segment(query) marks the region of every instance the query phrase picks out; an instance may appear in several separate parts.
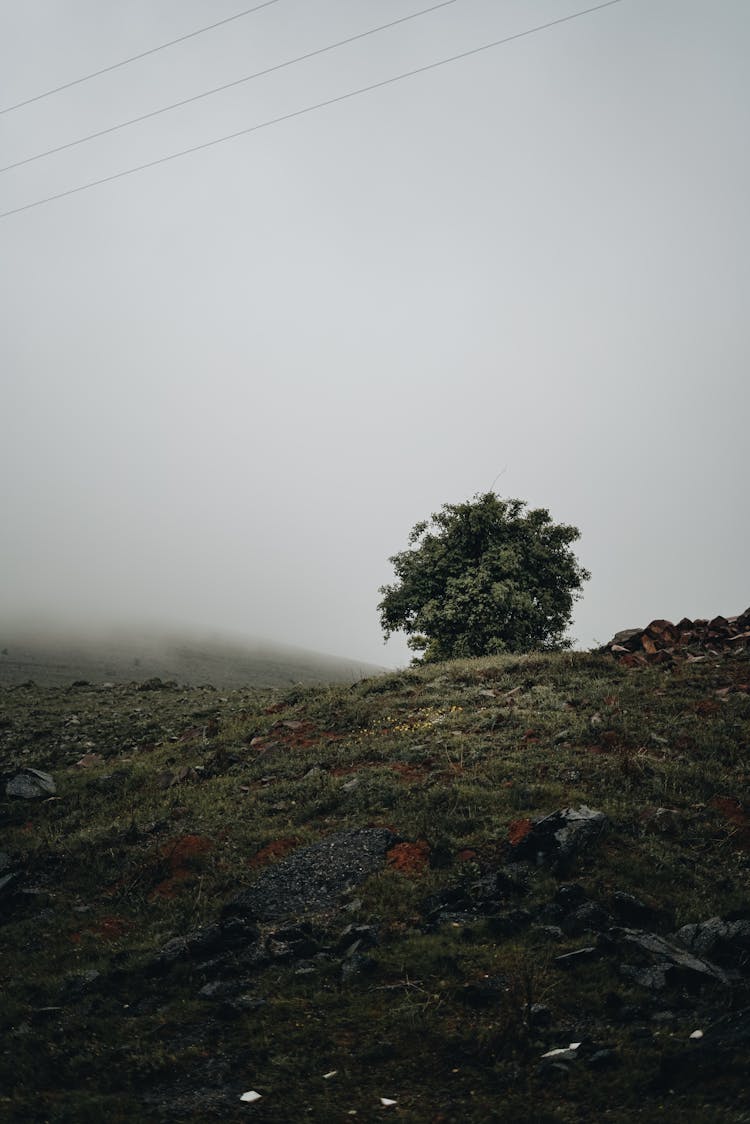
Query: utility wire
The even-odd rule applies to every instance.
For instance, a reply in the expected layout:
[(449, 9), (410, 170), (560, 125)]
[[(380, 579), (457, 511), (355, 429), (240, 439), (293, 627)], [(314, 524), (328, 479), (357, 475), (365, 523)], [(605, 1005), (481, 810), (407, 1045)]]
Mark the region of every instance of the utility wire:
[(118, 62), (6, 107), (0, 110), (0, 115), (8, 113), (95, 78), (188, 40), (237, 20), (279, 2), (279, 0), (264, 0), (264, 2), (231, 16), (164, 43)]
[(25, 158), (0, 168), (0, 173), (3, 173), (136, 124), (267, 75), (334, 50), (453, 4), (457, 0), (441, 0), (429, 7), (293, 58), (214, 88), (151, 111), (139, 116)]
[(270, 119), (226, 135), (86, 183), (0, 213), (0, 220), (19, 213), (166, 163), (179, 158), (299, 117), (329, 106), (342, 102), (451, 63), (571, 21), (620, 3), (623, 0), (606, 0), (604, 2), (528, 29), (436, 61), (371, 84)]

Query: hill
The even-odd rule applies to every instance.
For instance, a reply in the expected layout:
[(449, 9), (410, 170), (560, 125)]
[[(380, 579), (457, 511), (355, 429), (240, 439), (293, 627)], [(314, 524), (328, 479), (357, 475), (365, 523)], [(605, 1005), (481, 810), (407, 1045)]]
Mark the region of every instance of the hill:
[(443, 1122), (722, 1121), (750, 1119), (746, 1061), (750, 1030), (750, 834), (747, 751), (750, 728), (750, 655), (737, 644), (729, 651), (627, 665), (608, 653), (573, 653), (454, 662), (365, 679), (353, 685), (267, 690), (176, 689), (155, 684), (2, 689), (1, 893), (4, 942), (0, 1117), (57, 1121), (328, 1121), (348, 1119)]
[(95, 684), (136, 682), (155, 677), (191, 686), (209, 683), (224, 688), (251, 686), (258, 687), (352, 681), (383, 669), (354, 659), (350, 660), (265, 641), (238, 642), (221, 636), (161, 635), (122, 630), (85, 634), (50, 632), (7, 626), (0, 629), (0, 685), (13, 685), (32, 680), (41, 686), (61, 686), (83, 679)]

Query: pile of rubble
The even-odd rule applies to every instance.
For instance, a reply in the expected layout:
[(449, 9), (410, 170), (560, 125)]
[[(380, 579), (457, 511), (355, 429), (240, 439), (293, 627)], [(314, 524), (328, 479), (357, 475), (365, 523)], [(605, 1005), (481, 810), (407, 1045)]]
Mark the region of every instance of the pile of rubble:
[(684, 618), (676, 624), (661, 619), (653, 620), (645, 629), (630, 629), (619, 632), (600, 650), (611, 654), (629, 667), (647, 663), (668, 663), (678, 659), (689, 661), (719, 655), (726, 652), (737, 652), (746, 650), (750, 641), (750, 608), (742, 614), (727, 618), (720, 615), (710, 620)]

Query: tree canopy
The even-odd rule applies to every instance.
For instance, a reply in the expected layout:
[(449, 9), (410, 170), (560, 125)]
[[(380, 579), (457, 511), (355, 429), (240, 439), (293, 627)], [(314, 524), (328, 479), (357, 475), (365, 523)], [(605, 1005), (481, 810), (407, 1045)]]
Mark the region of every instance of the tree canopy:
[(569, 548), (581, 535), (576, 527), (553, 522), (547, 509), (527, 509), (527, 504), (517, 499), (502, 500), (490, 491), (462, 504), (447, 504), (429, 519), (416, 524), (409, 536), (410, 548), (391, 557), (397, 581), (380, 588), (379, 616), (386, 638), (399, 629), (409, 634), (408, 645), (426, 661), (535, 650), (556, 650), (571, 646), (565, 635), (582, 585), (590, 576)]

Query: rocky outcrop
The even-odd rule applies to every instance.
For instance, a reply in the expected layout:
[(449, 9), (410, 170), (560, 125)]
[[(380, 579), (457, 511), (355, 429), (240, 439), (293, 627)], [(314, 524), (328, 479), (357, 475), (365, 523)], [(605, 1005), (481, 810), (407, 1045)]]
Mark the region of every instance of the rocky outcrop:
[(710, 620), (684, 618), (676, 624), (664, 619), (656, 619), (644, 628), (629, 629), (618, 632), (600, 651), (609, 653), (628, 666), (651, 663), (668, 663), (677, 660), (693, 660), (727, 652), (733, 653), (746, 650), (750, 641), (750, 608), (742, 614), (730, 617), (718, 616)]

